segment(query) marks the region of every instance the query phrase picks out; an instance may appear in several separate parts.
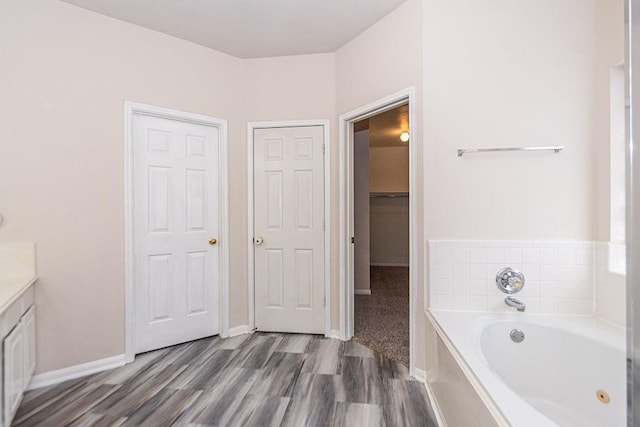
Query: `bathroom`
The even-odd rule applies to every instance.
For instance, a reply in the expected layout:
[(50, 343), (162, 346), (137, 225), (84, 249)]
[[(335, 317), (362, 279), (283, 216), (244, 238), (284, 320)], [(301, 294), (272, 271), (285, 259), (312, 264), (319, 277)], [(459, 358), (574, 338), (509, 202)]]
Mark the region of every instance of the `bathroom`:
[[(37, 367), (34, 382), (89, 366), (110, 367), (125, 363), (127, 349), (126, 174), (123, 102), (130, 101), (225, 119), (228, 127), (229, 201), (228, 242), (228, 330), (238, 333), (250, 331), (252, 315), (249, 286), (248, 171), (247, 122), (321, 119), (329, 121), (330, 267), (328, 334), (345, 339), (341, 305), (341, 122), (339, 116), (408, 88), (414, 88), (412, 129), (414, 200), (412, 284), (412, 373), (430, 386), (445, 420), (454, 415), (458, 397), (441, 403), (442, 396), (459, 393), (457, 380), (441, 383), (441, 362), (449, 360), (428, 313), (429, 309), (512, 311), (495, 285), (495, 274), (503, 267), (521, 267), (526, 285), (515, 297), (527, 304), (525, 315), (550, 312), (607, 319), (623, 331), (624, 279), (606, 270), (611, 230), (609, 70), (624, 61), (624, 1), (568, 0), (543, 2), (407, 0), (343, 46), (323, 53), (281, 56), (276, 52), (246, 59), (215, 50), (57, 0), (11, 1), (0, 4), (0, 49), (7, 61), (1, 72), (0, 124), (4, 132), (0, 162), (0, 243), (36, 242), (38, 280), (35, 285)], [(564, 146), (563, 151), (468, 153), (458, 157), (458, 149), (513, 147)], [(566, 278), (563, 296), (545, 281), (560, 283), (561, 265)], [(474, 397), (478, 414), (491, 414), (482, 398)], [(455, 269), (467, 259), (468, 273)]]

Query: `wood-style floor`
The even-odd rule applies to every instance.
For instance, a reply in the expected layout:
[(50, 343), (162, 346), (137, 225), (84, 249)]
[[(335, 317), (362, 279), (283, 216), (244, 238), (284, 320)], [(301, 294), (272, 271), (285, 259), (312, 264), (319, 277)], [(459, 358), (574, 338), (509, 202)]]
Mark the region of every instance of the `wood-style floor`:
[(437, 426), (423, 384), (410, 378), (406, 367), (354, 342), (344, 342), (318, 336), (256, 333), (227, 339), (213, 337), (140, 355), (130, 365), (49, 387), (27, 392), (14, 421), (16, 426), (114, 426), (163, 426), (167, 425), (206, 426)]

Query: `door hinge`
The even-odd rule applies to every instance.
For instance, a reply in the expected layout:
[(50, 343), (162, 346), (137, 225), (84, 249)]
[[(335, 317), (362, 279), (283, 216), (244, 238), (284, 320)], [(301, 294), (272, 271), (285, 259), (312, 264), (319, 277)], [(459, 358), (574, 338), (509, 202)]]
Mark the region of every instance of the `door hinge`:
[(351, 237), (351, 243), (354, 244), (355, 242), (355, 237)]
[(324, 155), (325, 151), (325, 145), (323, 142), (322, 147), (322, 152)]

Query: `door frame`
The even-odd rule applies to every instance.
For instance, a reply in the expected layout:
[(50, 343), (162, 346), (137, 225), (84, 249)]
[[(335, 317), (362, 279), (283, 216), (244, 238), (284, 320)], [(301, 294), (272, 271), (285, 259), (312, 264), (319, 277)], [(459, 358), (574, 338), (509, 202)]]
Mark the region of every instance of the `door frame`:
[(354, 123), (404, 104), (409, 104), (409, 191), (410, 195), (409, 204), (409, 259), (410, 267), (409, 286), (410, 290), (409, 313), (410, 357), (409, 366), (410, 374), (415, 376), (415, 352), (416, 310), (418, 273), (417, 269), (418, 263), (417, 214), (418, 206), (416, 198), (418, 188), (416, 175), (418, 164), (416, 144), (420, 141), (416, 117), (416, 104), (415, 87), (410, 87), (340, 115), (339, 120), (339, 191), (340, 198), (339, 207), (340, 230), (339, 235), (339, 267), (340, 305), (340, 337), (344, 340), (350, 340), (354, 334), (354, 246), (351, 242), (354, 231), (353, 171), (354, 167), (353, 150), (353, 135)]
[(324, 313), (324, 322), (325, 336), (329, 336), (331, 328), (330, 304), (331, 298), (330, 288), (331, 234), (330, 220), (331, 216), (330, 167), (331, 160), (330, 149), (330, 121), (326, 119), (309, 120), (265, 121), (247, 122), (247, 179), (248, 209), (247, 226), (248, 234), (247, 238), (248, 258), (248, 292), (249, 330), (255, 330), (255, 262), (253, 237), (255, 232), (254, 225), (254, 129), (268, 129), (288, 127), (299, 127), (322, 126), (324, 135), (324, 156), (323, 160), (324, 190), (324, 286), (325, 290)]
[(228, 133), (226, 120), (150, 105), (124, 101), (124, 202), (125, 212), (124, 219), (125, 259), (125, 363), (134, 361), (136, 344), (135, 323), (134, 233), (134, 220), (135, 216), (133, 198), (134, 187), (133, 185), (134, 169), (133, 148), (134, 144), (133, 125), (133, 117), (137, 114), (218, 128), (220, 137), (218, 150), (219, 160), (218, 200), (220, 211), (219, 233), (220, 257), (219, 281), (220, 285), (220, 337), (226, 337), (229, 333), (229, 245), (228, 238), (229, 234), (228, 213)]

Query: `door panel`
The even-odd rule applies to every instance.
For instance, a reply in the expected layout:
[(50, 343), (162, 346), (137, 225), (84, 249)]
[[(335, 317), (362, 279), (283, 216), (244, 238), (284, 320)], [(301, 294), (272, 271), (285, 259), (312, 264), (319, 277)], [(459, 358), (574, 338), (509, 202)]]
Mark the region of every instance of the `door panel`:
[(219, 149), (219, 129), (213, 127), (142, 115), (134, 115), (134, 252), (136, 331), (136, 352), (142, 352), (204, 337), (219, 333), (219, 249), (207, 241), (219, 233), (218, 197)]
[(255, 317), (257, 329), (267, 331), (311, 333), (324, 333), (324, 166), (323, 145), (324, 135), (322, 126), (261, 129), (254, 130), (254, 228), (255, 238), (262, 237), (264, 242), (254, 245), (255, 265)]

